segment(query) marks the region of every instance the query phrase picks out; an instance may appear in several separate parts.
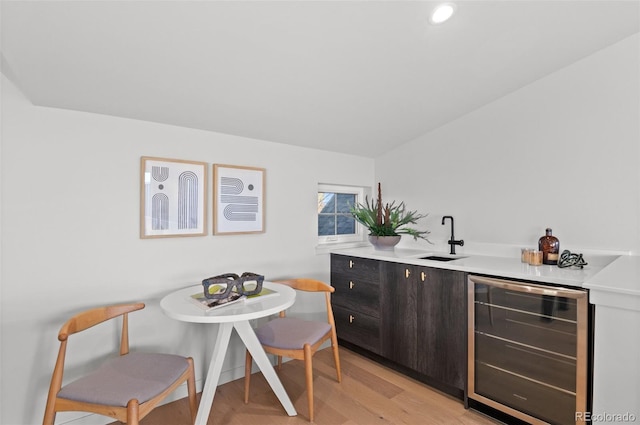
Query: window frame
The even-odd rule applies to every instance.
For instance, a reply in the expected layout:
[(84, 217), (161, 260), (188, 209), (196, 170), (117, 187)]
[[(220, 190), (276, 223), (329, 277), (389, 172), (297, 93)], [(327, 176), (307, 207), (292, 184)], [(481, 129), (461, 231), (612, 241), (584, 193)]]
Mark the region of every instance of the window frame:
[[(319, 212), (316, 213), (316, 227), (317, 243), (319, 247), (329, 247), (348, 244), (359, 244), (365, 242), (365, 234), (363, 226), (354, 219), (355, 223), (355, 233), (347, 235), (334, 235), (322, 236), (318, 235), (318, 231), (317, 227)], [(365, 190), (363, 187), (331, 184), (325, 184), (319, 183), (317, 190), (317, 194), (322, 193), (333, 193), (352, 194), (356, 196), (356, 202), (360, 203), (364, 202), (365, 194)]]

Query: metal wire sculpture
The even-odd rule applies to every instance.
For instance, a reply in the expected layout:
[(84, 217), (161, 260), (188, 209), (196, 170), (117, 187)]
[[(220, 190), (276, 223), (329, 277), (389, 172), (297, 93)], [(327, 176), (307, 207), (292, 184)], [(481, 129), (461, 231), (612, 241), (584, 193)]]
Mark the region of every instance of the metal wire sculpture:
[(564, 250), (561, 254), (558, 263), (558, 268), (578, 267), (582, 269), (585, 265), (589, 264), (583, 259), (583, 254), (576, 254), (572, 253), (568, 250)]

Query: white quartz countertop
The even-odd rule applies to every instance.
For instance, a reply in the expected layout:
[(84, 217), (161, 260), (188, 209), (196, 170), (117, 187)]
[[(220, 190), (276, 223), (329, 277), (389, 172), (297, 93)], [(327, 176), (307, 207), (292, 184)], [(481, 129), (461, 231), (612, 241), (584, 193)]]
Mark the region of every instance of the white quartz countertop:
[[(588, 264), (581, 269), (573, 267), (565, 268), (550, 265), (532, 266), (521, 262), (519, 257), (504, 257), (468, 254), (461, 254), (453, 257), (461, 257), (447, 262), (424, 259), (420, 258), (431, 255), (446, 257), (450, 255), (444, 253), (397, 248), (393, 251), (379, 251), (371, 247), (356, 248), (332, 251), (332, 253), (379, 260), (460, 271), (506, 278), (520, 279), (537, 282), (558, 284), (574, 287), (587, 287), (584, 282), (593, 282), (593, 278), (617, 262), (620, 256), (616, 255), (590, 255), (584, 257)], [(636, 263), (636, 276), (635, 287), (638, 291), (638, 280), (640, 263)]]
[(594, 276), (584, 283), (584, 287), (590, 289), (590, 299), (592, 303), (631, 310), (640, 311), (640, 256), (621, 256)]

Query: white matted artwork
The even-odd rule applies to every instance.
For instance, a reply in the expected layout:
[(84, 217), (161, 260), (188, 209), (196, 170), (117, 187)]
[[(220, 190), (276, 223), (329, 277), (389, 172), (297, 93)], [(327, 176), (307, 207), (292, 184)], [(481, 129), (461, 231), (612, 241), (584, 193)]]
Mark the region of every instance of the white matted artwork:
[(141, 157), (141, 207), (140, 238), (149, 238), (193, 236), (203, 236), (207, 234), (207, 191), (208, 179), (207, 175), (208, 163), (201, 162), (151, 157)]
[(265, 212), (264, 208), (265, 198), (265, 168), (260, 168), (228, 165), (214, 164), (214, 225), (213, 234), (220, 234), (261, 233), (265, 231)]

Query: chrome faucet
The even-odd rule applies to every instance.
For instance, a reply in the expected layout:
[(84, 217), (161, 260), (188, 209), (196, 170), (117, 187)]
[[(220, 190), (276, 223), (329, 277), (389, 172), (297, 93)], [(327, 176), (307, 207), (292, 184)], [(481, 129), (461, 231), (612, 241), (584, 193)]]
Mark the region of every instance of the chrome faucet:
[(464, 245), (464, 240), (455, 240), (454, 233), (454, 218), (451, 216), (443, 216), (441, 225), (445, 225), (445, 219), (450, 219), (451, 221), (451, 234), (450, 239), (447, 243), (451, 246), (450, 253), (451, 254), (456, 254), (455, 250), (455, 246), (457, 245), (462, 246)]

